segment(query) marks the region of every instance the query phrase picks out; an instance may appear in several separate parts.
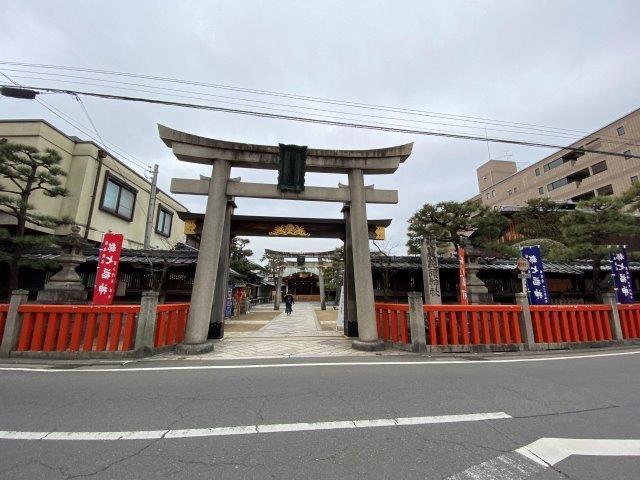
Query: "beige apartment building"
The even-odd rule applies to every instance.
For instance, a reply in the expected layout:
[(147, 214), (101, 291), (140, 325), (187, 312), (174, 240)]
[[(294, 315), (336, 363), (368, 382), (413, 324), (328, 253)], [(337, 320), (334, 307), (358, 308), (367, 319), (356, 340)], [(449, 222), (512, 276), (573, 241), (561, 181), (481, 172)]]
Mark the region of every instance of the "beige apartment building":
[[(38, 213), (69, 218), (82, 229), (81, 234), (91, 242), (100, 242), (104, 233), (109, 230), (124, 234), (124, 248), (143, 248), (150, 193), (150, 182), (91, 141), (84, 141), (64, 133), (44, 120), (0, 120), (0, 138), (5, 138), (12, 142), (26, 144), (44, 151), (47, 147), (56, 150), (62, 158), (61, 166), (67, 174), (63, 184), (70, 193), (65, 197), (51, 198), (35, 192), (30, 201)], [(151, 248), (169, 249), (179, 242), (185, 242), (184, 224), (177, 213), (187, 211), (186, 207), (158, 188), (156, 203), (153, 214), (153, 225), (150, 243)], [(70, 232), (70, 226), (60, 227), (54, 231), (33, 225), (28, 225), (29, 230), (64, 236)], [(0, 226), (10, 228), (15, 222), (15, 218), (0, 212)], [(0, 184), (8, 180), (0, 178)]]
[(599, 195), (621, 194), (640, 178), (640, 158), (630, 158), (631, 155), (640, 155), (640, 110), (639, 108), (578, 141), (569, 147), (582, 147), (596, 150), (619, 153), (624, 156), (618, 156), (561, 150), (519, 171), (514, 161), (491, 160), (477, 168), (477, 179), (480, 193), (473, 198), (491, 206), (520, 206), (530, 199), (544, 196), (557, 201), (577, 201)]

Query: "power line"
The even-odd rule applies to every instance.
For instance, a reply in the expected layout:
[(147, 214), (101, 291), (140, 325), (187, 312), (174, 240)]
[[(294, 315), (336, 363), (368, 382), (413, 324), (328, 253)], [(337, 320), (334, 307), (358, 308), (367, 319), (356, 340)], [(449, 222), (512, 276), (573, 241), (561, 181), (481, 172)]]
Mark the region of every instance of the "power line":
[(71, 95), (83, 95), (106, 99), (128, 101), (213, 111), (259, 117), (342, 127), (363, 129), (448, 138), (464, 140), (518, 145), (571, 151), (640, 159), (640, 156), (581, 147), (574, 147), (552, 144), (487, 137), (426, 130), (421, 130), (360, 123), (351, 123), (307, 117), (302, 117), (221, 107), (207, 105), (168, 101), (141, 97), (134, 97), (83, 91), (37, 87), (30, 86), (25, 88), (41, 92), (47, 92)]
[[(15, 78), (34, 80), (42, 80), (59, 83), (65, 81), (55, 78), (48, 78), (52, 76), (71, 79), (90, 80), (105, 83), (96, 83), (72, 80), (66, 82), (78, 85), (105, 87), (128, 91), (134, 91), (146, 93), (159, 94), (159, 92), (134, 88), (119, 87), (114, 85), (122, 85), (148, 88), (170, 92), (194, 94), (209, 97), (250, 102), (250, 104), (242, 104), (226, 101), (218, 102), (234, 105), (250, 106), (257, 108), (266, 108), (261, 105), (276, 106), (347, 115), (422, 124), (430, 124), (480, 130), (487, 130), (486, 126), (456, 124), (422, 120), (402, 118), (326, 109), (285, 103), (270, 102), (254, 99), (213, 94), (189, 90), (176, 89), (141, 83), (126, 82), (109, 79), (26, 70), (10, 69), (3, 70), (19, 73), (27, 73), (47, 76), (19, 75), (14, 75)], [(512, 126), (520, 130), (510, 130), (498, 128), (488, 128), (492, 131), (528, 135), (546, 136), (575, 139), (577, 133), (568, 133), (560, 131), (555, 131), (549, 128), (535, 128)], [(599, 136), (610, 138), (612, 142), (632, 146), (640, 146), (640, 143), (634, 143), (615, 137), (606, 135)], [(167, 96), (194, 99), (209, 100), (200, 96), (163, 94)], [(454, 119), (452, 121), (469, 122), (468, 120)], [(290, 111), (288, 110), (276, 109), (270, 108), (277, 111)], [(507, 122), (504, 126), (510, 126)]]
[(247, 88), (224, 84), (195, 81), (176, 78), (98, 69), (20, 62), (0, 61), (0, 65), (8, 65), (24, 67), (93, 73), (101, 75), (108, 75), (143, 79), (221, 89), (246, 93), (296, 99), (305, 101), (322, 103), (385, 111), (440, 118), (456, 119), (475, 123), (516, 126), (516, 128), (525, 127), (561, 131), (575, 135), (583, 136), (589, 132), (557, 127), (550, 127), (538, 124), (498, 120), (484, 117), (444, 113), (414, 109), (381, 105), (296, 94), (260, 89)]
[[(51, 113), (59, 118), (66, 123), (85, 135), (92, 140), (99, 144), (99, 146), (105, 150), (111, 150), (116, 152), (122, 161), (125, 161), (137, 166), (145, 171), (148, 170), (149, 166), (142, 163), (116, 145), (112, 142), (104, 141), (100, 135), (98, 134), (99, 139), (89, 132), (87, 127), (81, 124), (71, 117), (53, 106), (42, 99), (36, 98), (37, 102)], [(17, 82), (7, 75), (0, 71), (1, 76), (2, 75), (15, 85), (24, 88), (24, 86)], [(82, 103), (80, 102), (85, 114), (88, 116), (86, 109)], [(93, 129), (97, 134), (97, 130), (93, 124)], [(112, 148), (107, 148), (107, 144), (112, 146)], [(76, 100), (80, 100), (77, 96)]]

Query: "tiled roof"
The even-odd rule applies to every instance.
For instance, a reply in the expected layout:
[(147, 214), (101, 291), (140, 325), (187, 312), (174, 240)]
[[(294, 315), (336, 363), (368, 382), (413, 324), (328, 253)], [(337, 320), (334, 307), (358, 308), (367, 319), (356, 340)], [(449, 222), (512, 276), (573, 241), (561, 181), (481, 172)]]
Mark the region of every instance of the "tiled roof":
[[(562, 262), (554, 262), (544, 261), (544, 268), (545, 272), (550, 273), (581, 275), (592, 270), (591, 265), (586, 261)], [(390, 258), (392, 268), (403, 270), (421, 269), (422, 267), (420, 256), (394, 256)], [(517, 271), (516, 259), (495, 259), (480, 264), (480, 270), (488, 270)], [(450, 257), (443, 257), (439, 259), (440, 269), (447, 270), (458, 270), (458, 259)], [(380, 268), (386, 263), (380, 256), (372, 256), (372, 266)], [(629, 267), (631, 271), (640, 271), (640, 262), (629, 262)], [(610, 270), (609, 261), (603, 261), (602, 270), (606, 271)]]

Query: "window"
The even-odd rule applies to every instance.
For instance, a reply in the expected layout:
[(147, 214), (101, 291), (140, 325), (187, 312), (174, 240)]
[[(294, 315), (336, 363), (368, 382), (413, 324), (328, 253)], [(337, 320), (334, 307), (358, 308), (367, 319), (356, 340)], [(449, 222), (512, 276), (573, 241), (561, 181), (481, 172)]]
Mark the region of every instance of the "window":
[(576, 203), (580, 201), (590, 199), (594, 197), (595, 195), (594, 191), (590, 191), (574, 197), (573, 196), (571, 200)]
[(565, 159), (561, 157), (559, 158), (554, 160), (546, 164), (545, 164), (543, 168), (545, 172), (557, 167), (565, 163)]
[(607, 170), (607, 166), (606, 161), (601, 161), (591, 166), (591, 170), (593, 175), (600, 173)]
[(632, 176), (630, 179), (632, 185), (638, 183), (638, 176)]
[(517, 187), (514, 187), (513, 189), (513, 193), (517, 193), (518, 189), (517, 191)]
[(563, 178), (555, 181), (547, 185), (548, 192), (553, 190), (561, 187), (568, 184), (569, 182), (566, 176)]
[(103, 188), (100, 209), (106, 211), (122, 218), (128, 221), (132, 221), (134, 213), (134, 209), (137, 190), (127, 184), (121, 180), (114, 177), (111, 173), (107, 171), (105, 177), (105, 182)]
[(171, 228), (172, 224), (173, 212), (165, 208), (160, 205), (158, 211), (156, 222), (156, 233), (157, 233), (168, 238), (171, 234)]
[(617, 128), (617, 132), (619, 136), (623, 136), (625, 134), (625, 130), (624, 126), (621, 126)]
[(538, 176), (540, 175), (540, 170), (541, 169), (537, 168), (535, 170), (535, 175)]
[(508, 195), (511, 196), (512, 195), (512, 191), (510, 188), (508, 191)]
[(630, 150), (627, 150), (623, 152), (623, 154), (627, 160), (628, 159), (630, 158), (632, 154)]
[(491, 192), (491, 196), (494, 197), (495, 197), (496, 193), (495, 190), (492, 190)]
[(544, 193), (544, 187), (539, 187), (538, 189), (539, 195), (543, 195)]
[(600, 196), (613, 195), (614, 192), (611, 184), (607, 185), (597, 189), (597, 194)]

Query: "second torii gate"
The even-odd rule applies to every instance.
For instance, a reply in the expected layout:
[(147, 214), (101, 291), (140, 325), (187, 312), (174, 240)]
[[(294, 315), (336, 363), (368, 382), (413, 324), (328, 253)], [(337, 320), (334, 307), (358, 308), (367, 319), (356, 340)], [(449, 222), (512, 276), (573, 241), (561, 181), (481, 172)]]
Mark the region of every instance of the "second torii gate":
[[(182, 352), (197, 353), (213, 349), (213, 345), (206, 342), (223, 244), (224, 231), (230, 223), (233, 209), (229, 201), (234, 197), (244, 197), (312, 201), (339, 202), (345, 204), (347, 225), (351, 245), (345, 245), (345, 250), (352, 249), (355, 300), (358, 323), (358, 339), (352, 342), (353, 348), (365, 350), (379, 350), (384, 348), (384, 342), (379, 340), (376, 323), (366, 207), (367, 203), (398, 203), (397, 190), (381, 190), (364, 186), (364, 174), (392, 174), (411, 153), (413, 144), (370, 150), (325, 150), (289, 145), (269, 146), (229, 142), (189, 134), (158, 125), (160, 137), (180, 161), (212, 165), (211, 178), (189, 179), (172, 179), (171, 192), (208, 196), (186, 333)], [(246, 168), (279, 170), (278, 184), (249, 183), (230, 178), (231, 166)], [(306, 171), (348, 175), (348, 184), (332, 188), (308, 186), (304, 184)]]
[[(326, 310), (326, 306), (324, 286), (324, 274), (323, 270), (324, 264), (323, 260), (331, 257), (334, 253), (334, 251), (317, 252), (284, 252), (265, 249), (265, 254), (278, 259), (284, 263), (289, 258), (295, 258), (296, 260), (300, 258), (313, 258), (317, 259), (318, 277), (318, 281), (320, 300), (321, 310)], [(276, 293), (274, 300), (274, 309), (278, 311), (280, 302), (280, 293), (282, 286), (282, 271), (280, 268), (277, 270)]]

